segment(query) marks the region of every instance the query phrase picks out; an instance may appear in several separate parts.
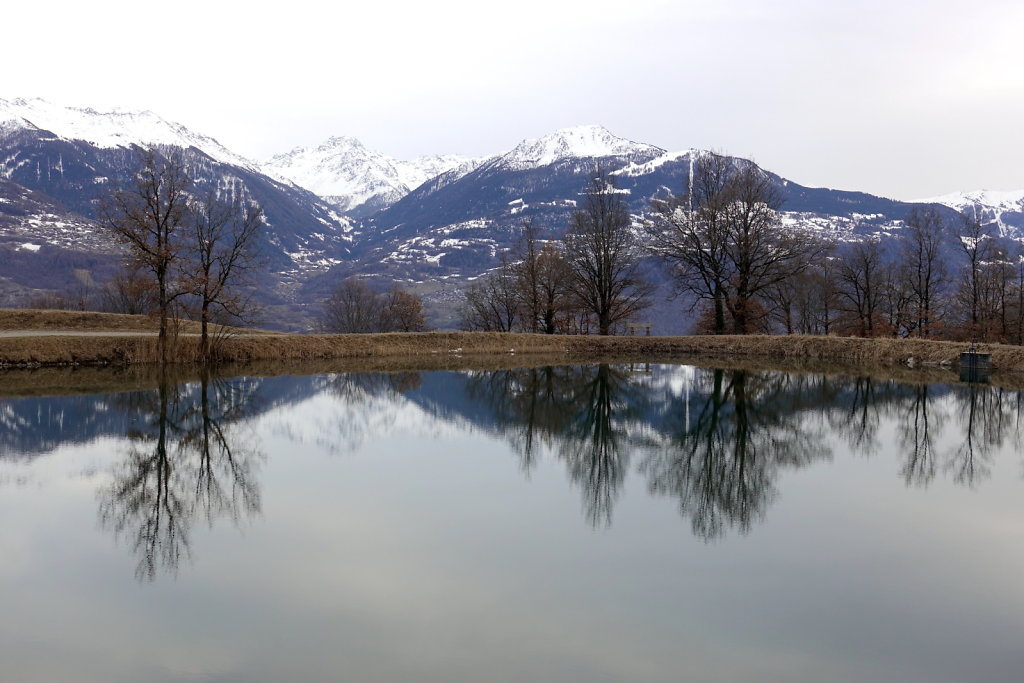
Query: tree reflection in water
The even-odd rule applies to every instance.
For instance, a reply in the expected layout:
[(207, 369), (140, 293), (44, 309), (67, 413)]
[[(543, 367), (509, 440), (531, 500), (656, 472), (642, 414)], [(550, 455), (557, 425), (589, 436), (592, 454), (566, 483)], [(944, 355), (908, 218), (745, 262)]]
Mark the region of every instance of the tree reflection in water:
[[(644, 478), (648, 491), (672, 499), (697, 536), (712, 541), (733, 530), (746, 534), (778, 497), (779, 475), (831, 457), (834, 444), (845, 441), (853, 453), (871, 457), (882, 450), (882, 425), (893, 424), (900, 474), (909, 486), (928, 486), (941, 471), (958, 484), (972, 486), (990, 475), (993, 455), (1011, 439), (1020, 444), (1021, 394), (981, 385), (913, 385), (869, 378), (738, 370), (665, 368), (652, 374), (631, 372), (627, 366), (596, 365), (527, 368), (463, 373), (358, 373), (329, 376), (319, 385), (341, 401), (330, 428), (314, 430), (326, 449), (356, 451), (361, 443), (393, 428), (397, 409), (411, 400), (432, 417), (425, 427), (458, 421), (501, 435), (515, 448), (528, 475), (544, 454), (563, 462), (571, 481), (582, 490), (584, 515), (593, 526), (608, 526), (630, 469)], [(111, 484), (100, 493), (102, 523), (125, 539), (139, 558), (138, 575), (152, 579), (162, 566), (173, 570), (190, 551), (189, 533), (196, 521), (229, 518), (236, 524), (261, 510), (256, 471), (264, 455), (244, 441), (236, 427), (256, 410), (255, 381), (202, 378), (198, 384), (180, 387), (164, 375), (157, 391), (130, 395), (150, 418), (129, 434), (131, 445)], [(669, 390), (658, 384), (659, 377), (686, 377), (685, 386)]]
[(955, 393), (959, 407), (957, 412), (964, 437), (962, 443), (952, 452), (947, 465), (956, 482), (969, 486), (989, 477), (991, 473), (991, 463), (995, 450), (1002, 448), (1007, 438), (1014, 434), (1019, 445), (1019, 433), (1013, 429), (1019, 419), (1019, 393), (972, 383), (966, 388), (962, 387)]
[[(1003, 448), (1008, 438), (1020, 445), (1021, 393), (979, 384), (957, 385), (923, 384), (912, 385), (868, 378), (844, 379), (835, 380), (855, 387), (854, 409), (846, 410), (832, 406), (830, 423), (838, 433), (844, 435), (854, 452), (870, 455), (877, 450), (875, 433), (883, 417), (895, 418), (898, 443), (897, 451), (901, 458), (900, 473), (908, 486), (928, 487), (940, 472), (947, 472), (957, 484), (972, 486), (990, 476), (992, 459), (996, 450)], [(870, 397), (861, 401), (860, 394)]]
[[(899, 425), (900, 445), (904, 453), (904, 462), (901, 469), (905, 482), (910, 485), (926, 486), (932, 481), (937, 471), (936, 428), (946, 419), (939, 406), (934, 406), (929, 385), (919, 385), (912, 388), (910, 397), (902, 402), (902, 418)], [(881, 403), (875, 409), (880, 409)]]
[(202, 519), (211, 527), (217, 519), (229, 518), (236, 526), (259, 512), (261, 505), (257, 470), (265, 455), (233, 427), (252, 414), (258, 405), (256, 383), (212, 377), (206, 370), (197, 385), (179, 385), (166, 368), (161, 371), (157, 390), (124, 395), (124, 408), (134, 408), (147, 417), (145, 423), (128, 431), (129, 448), (124, 459), (116, 466), (111, 483), (99, 491), (99, 514), (102, 525), (124, 539), (138, 558), (136, 573), (140, 579), (153, 580), (161, 568), (175, 573), (182, 559), (191, 556), (190, 531), (196, 521)]
[[(535, 466), (541, 446), (566, 463), (571, 480), (584, 490), (586, 516), (593, 525), (609, 524), (617, 498), (633, 459), (651, 492), (676, 499), (681, 516), (690, 519), (695, 535), (710, 541), (732, 529), (747, 533), (778, 496), (776, 482), (781, 472), (831, 458), (830, 434), (839, 435), (855, 453), (871, 457), (880, 450), (879, 430), (883, 422), (896, 418), (901, 473), (908, 485), (928, 485), (939, 471), (946, 471), (957, 484), (972, 485), (989, 474), (992, 455), (1010, 437), (1020, 442), (1021, 393), (978, 385), (910, 385), (872, 378), (695, 368), (685, 394), (657, 394), (623, 367), (603, 365), (584, 367), (548, 367), (474, 373), (467, 386), (468, 398), (489, 408), (495, 427), (517, 450), (527, 473)], [(950, 413), (958, 415), (959, 430), (944, 431)]]
[(690, 518), (694, 534), (706, 540), (720, 537), (731, 527), (746, 533), (763, 515), (777, 495), (775, 481), (781, 468), (800, 468), (815, 460), (831, 457), (822, 432), (804, 419), (804, 407), (809, 398), (815, 403), (821, 392), (831, 389), (827, 384), (808, 382), (809, 378), (781, 373), (752, 373), (741, 370), (714, 370), (696, 372), (689, 412), (673, 406), (673, 417), (659, 445), (652, 450), (641, 465), (651, 491), (676, 498), (682, 515)]
[(572, 412), (558, 450), (559, 456), (567, 465), (571, 479), (584, 490), (584, 506), (588, 520), (594, 525), (611, 524), (613, 506), (624, 481), (629, 462), (629, 424), (639, 416), (644, 404), (644, 387), (630, 382), (627, 373), (605, 365), (583, 369), (574, 385), (569, 400), (578, 409)]
[(505, 370), (473, 374), (467, 387), (468, 397), (490, 407), (497, 419), (497, 429), (506, 434), (517, 448), (525, 470), (529, 472), (536, 462), (538, 443), (550, 449), (566, 464), (571, 480), (583, 489), (585, 515), (594, 526), (610, 524), (614, 505), (629, 468), (630, 444), (629, 423), (640, 416), (646, 401), (644, 386), (632, 382), (626, 370), (603, 364), (595, 366), (566, 366)]

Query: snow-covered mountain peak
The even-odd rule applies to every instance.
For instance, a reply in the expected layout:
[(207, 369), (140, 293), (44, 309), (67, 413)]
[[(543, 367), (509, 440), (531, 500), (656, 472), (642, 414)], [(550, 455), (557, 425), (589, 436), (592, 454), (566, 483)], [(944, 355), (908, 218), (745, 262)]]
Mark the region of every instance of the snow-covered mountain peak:
[(287, 153), (274, 156), (264, 164), (265, 172), (291, 181), (321, 196), (331, 198), (342, 210), (351, 211), (364, 206), (371, 210), (393, 203), (429, 179), (457, 168), (471, 170), (473, 161), (457, 155), (424, 156), (411, 161), (401, 161), (367, 148), (356, 138), (335, 135), (316, 147), (298, 147)]
[(11, 100), (0, 99), (0, 129), (25, 128), (45, 130), (67, 140), (82, 140), (103, 148), (127, 147), (134, 144), (139, 146), (166, 145), (185, 148), (196, 147), (218, 161), (247, 168), (254, 168), (250, 161), (228, 150), (213, 138), (192, 132), (183, 125), (167, 121), (150, 111), (131, 111), (118, 109), (102, 112), (89, 108), (63, 107), (38, 98), (28, 99), (18, 98)]
[(508, 153), (501, 157), (502, 164), (517, 168), (534, 168), (548, 165), (567, 158), (585, 158), (618, 157), (641, 154), (655, 156), (664, 154), (665, 150), (649, 145), (635, 142), (616, 136), (600, 125), (582, 125), (574, 127), (560, 129), (540, 138), (524, 140)]
[(332, 136), (323, 143), (317, 149), (321, 151), (327, 151), (333, 149), (345, 148), (366, 149), (360, 140), (350, 136)]

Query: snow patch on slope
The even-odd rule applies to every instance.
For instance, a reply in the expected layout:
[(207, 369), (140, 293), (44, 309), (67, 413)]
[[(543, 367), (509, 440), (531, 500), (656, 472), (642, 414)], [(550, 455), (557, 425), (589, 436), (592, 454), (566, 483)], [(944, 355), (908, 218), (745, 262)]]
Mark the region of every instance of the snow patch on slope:
[(692, 156), (701, 152), (692, 149), (687, 151), (675, 152), (666, 152), (651, 160), (641, 163), (632, 162), (626, 166), (620, 169), (611, 172), (610, 175), (628, 177), (637, 177), (651, 174), (661, 167), (668, 163), (686, 160)]

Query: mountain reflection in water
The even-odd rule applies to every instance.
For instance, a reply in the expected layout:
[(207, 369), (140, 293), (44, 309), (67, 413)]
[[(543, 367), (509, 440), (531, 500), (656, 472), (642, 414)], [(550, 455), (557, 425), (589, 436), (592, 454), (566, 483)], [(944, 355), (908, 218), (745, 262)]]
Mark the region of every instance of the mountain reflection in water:
[(910, 385), (870, 378), (663, 366), (650, 368), (604, 364), (487, 371), (372, 373), (266, 378), (224, 378), (205, 373), (196, 381), (180, 383), (164, 372), (155, 390), (100, 396), (0, 400), (3, 454), (8, 458), (33, 458), (66, 442), (85, 442), (103, 436), (119, 437), (119, 457), (97, 495), (100, 523), (135, 553), (138, 577), (151, 580), (163, 569), (173, 572), (191, 554), (190, 535), (196, 523), (241, 525), (261, 512), (260, 468), (267, 457), (252, 437), (252, 426), (267, 414), (318, 396), (329, 396), (337, 405), (330, 424), (315, 426), (316, 439), (336, 453), (352, 452), (389, 429), (399, 407), (413, 405), (438, 426), (466, 427), (500, 437), (517, 453), (527, 474), (545, 457), (562, 462), (572, 484), (581, 490), (585, 520), (598, 528), (610, 525), (627, 476), (638, 476), (652, 495), (670, 498), (697, 537), (712, 541), (732, 531), (749, 533), (779, 497), (780, 474), (831, 459), (837, 440), (855, 454), (870, 458), (883, 450), (884, 428), (891, 421), (899, 465), (896, 469), (908, 486), (926, 487), (942, 472), (959, 484), (973, 487), (990, 475), (992, 454), (1009, 443), (1020, 446), (1021, 393), (984, 385)]

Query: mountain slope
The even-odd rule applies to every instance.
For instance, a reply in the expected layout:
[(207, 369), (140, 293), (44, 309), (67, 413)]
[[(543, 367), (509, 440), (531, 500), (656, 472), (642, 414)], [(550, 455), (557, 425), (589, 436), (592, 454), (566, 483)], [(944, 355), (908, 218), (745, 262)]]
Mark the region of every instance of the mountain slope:
[[(465, 277), (474, 276), (497, 265), (499, 255), (513, 244), (526, 220), (532, 222), (545, 238), (558, 238), (568, 224), (581, 193), (596, 168), (603, 168), (615, 181), (632, 213), (639, 216), (648, 211), (653, 198), (684, 191), (699, 151), (672, 152), (618, 138), (597, 125), (561, 130), (539, 139), (523, 141), (508, 153), (492, 157), (464, 176), (452, 177), (442, 175), (424, 184), (365, 222), (360, 241), (354, 252), (365, 269), (388, 274), (403, 273), (419, 280), (454, 273)], [(832, 237), (892, 230), (909, 213), (913, 205), (863, 193), (804, 187), (770, 173), (783, 196), (786, 222), (824, 231)]]
[[(109, 276), (122, 256), (111, 240), (94, 226), (98, 204), (114, 185), (130, 186), (144, 147), (156, 146), (163, 154), (178, 155), (195, 182), (193, 190), (201, 195), (214, 190), (223, 195), (240, 196), (261, 205), (267, 224), (262, 236), (262, 253), (271, 274), (259, 293), (266, 304), (286, 304), (302, 279), (347, 259), (354, 236), (353, 224), (320, 198), (305, 189), (269, 178), (241, 157), (224, 150), (212, 140), (145, 112), (133, 115), (127, 113), (101, 114), (91, 110), (61, 109), (37, 100), (3, 102), (0, 130), (0, 220), (0, 242), (6, 242), (9, 264), (0, 276), (7, 279), (10, 292), (20, 287), (57, 289), (69, 280), (68, 270), (87, 270), (91, 278), (100, 283)], [(10, 251), (18, 240), (46, 247), (36, 252)], [(44, 121), (58, 130), (49, 129), (36, 121)], [(62, 249), (57, 260), (52, 250)]]

